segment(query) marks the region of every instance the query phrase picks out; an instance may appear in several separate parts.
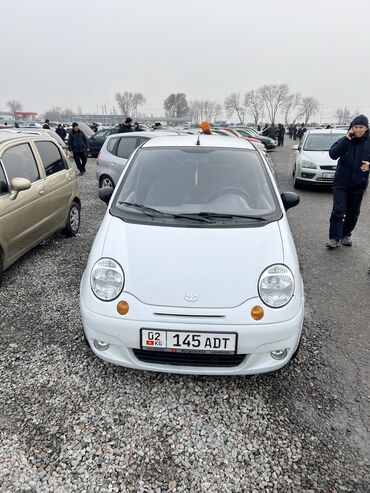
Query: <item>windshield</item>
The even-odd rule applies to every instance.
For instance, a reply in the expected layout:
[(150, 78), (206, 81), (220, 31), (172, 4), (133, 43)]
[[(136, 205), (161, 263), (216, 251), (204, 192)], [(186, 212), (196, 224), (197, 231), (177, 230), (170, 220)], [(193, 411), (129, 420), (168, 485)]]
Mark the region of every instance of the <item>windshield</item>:
[[(148, 222), (148, 214), (152, 220), (168, 222), (171, 218), (174, 222), (183, 224), (185, 219), (193, 218), (194, 223), (213, 224), (227, 221), (237, 223), (276, 220), (282, 216), (271, 182), (259, 153), (254, 150), (222, 148), (170, 148), (143, 148), (138, 151), (116, 193), (111, 213), (125, 219), (132, 219), (133, 213), (138, 221)], [(201, 221), (195, 216), (203, 216)]]
[(338, 133), (314, 134), (309, 134), (304, 144), (303, 149), (309, 151), (329, 151), (332, 145), (345, 135), (345, 131), (343, 134)]

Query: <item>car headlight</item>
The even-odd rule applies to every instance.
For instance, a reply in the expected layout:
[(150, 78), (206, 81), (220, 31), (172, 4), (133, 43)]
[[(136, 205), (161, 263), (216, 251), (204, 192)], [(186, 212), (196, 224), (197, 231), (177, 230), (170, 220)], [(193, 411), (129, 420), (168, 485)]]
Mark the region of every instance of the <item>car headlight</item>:
[(306, 160), (302, 160), (301, 163), (302, 167), (304, 168), (315, 169), (317, 168), (316, 164), (310, 161)]
[(93, 292), (96, 297), (103, 301), (111, 301), (118, 297), (124, 286), (125, 276), (124, 278), (124, 273), (121, 267), (115, 260), (108, 258), (102, 258), (94, 264), (90, 276), (90, 284)]
[(293, 275), (289, 268), (282, 264), (276, 264), (267, 268), (260, 277), (258, 285), (259, 296), (266, 305), (272, 308), (280, 308), (287, 304), (291, 299), (293, 295), (295, 287), (295, 284)]

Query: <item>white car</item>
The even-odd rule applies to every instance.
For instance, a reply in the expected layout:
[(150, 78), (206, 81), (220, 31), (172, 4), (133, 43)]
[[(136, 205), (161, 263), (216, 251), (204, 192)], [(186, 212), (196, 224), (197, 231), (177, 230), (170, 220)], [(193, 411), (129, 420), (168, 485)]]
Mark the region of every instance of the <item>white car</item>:
[(303, 185), (332, 185), (334, 177), (337, 167), (337, 161), (333, 161), (329, 155), (329, 151), (332, 145), (346, 134), (346, 130), (340, 129), (321, 129), (319, 130), (310, 130), (305, 133), (300, 143), (292, 147), (296, 152), (295, 162), (293, 172), (294, 188), (299, 188)]
[(276, 370), (284, 366), (298, 350), (304, 315), (304, 292), (297, 257), (285, 210), (299, 203), (299, 197), (290, 191), (280, 196), (266, 160), (251, 144), (243, 139), (189, 135), (164, 137), (149, 140), (132, 154), (116, 188), (102, 188), (98, 194), (109, 206), (93, 245), (81, 283), (80, 304), (85, 336), (95, 354), (107, 362), (138, 369), (178, 373), (231, 375), (254, 374)]

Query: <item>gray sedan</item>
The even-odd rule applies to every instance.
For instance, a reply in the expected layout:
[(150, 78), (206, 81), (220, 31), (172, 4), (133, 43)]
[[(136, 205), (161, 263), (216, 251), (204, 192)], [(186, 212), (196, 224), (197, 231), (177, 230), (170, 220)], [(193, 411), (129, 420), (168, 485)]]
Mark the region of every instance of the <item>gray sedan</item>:
[(129, 157), (135, 149), (150, 139), (156, 137), (174, 135), (179, 135), (179, 132), (173, 131), (156, 130), (150, 131), (131, 132), (111, 135), (104, 142), (97, 160), (96, 174), (100, 188), (105, 187), (109, 187), (114, 188), (117, 183), (120, 176), (125, 167)]

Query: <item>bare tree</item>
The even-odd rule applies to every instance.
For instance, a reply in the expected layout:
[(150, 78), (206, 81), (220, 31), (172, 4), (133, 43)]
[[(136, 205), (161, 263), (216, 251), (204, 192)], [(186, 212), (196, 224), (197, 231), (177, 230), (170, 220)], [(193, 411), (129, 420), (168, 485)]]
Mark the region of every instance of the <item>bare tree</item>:
[(254, 122), (256, 126), (263, 120), (265, 108), (265, 103), (260, 90), (255, 91), (251, 90), (245, 94), (244, 104), (246, 111), (253, 116)]
[[(135, 93), (127, 91), (126, 91), (122, 93), (116, 93), (115, 98), (116, 101), (123, 115), (127, 117), (128, 116), (132, 115), (135, 107), (135, 103), (136, 101), (135, 97)], [(137, 101), (136, 109), (139, 104), (140, 100), (140, 97), (138, 103)]]
[(167, 117), (171, 118), (186, 118), (189, 114), (189, 106), (186, 97), (185, 93), (171, 93), (164, 101), (163, 106), (166, 112)]
[(264, 101), (271, 124), (275, 124), (276, 115), (279, 109), (286, 103), (289, 92), (289, 88), (287, 84), (281, 84), (279, 85), (265, 85), (260, 88), (261, 95)]
[(51, 121), (59, 121), (62, 114), (62, 108), (58, 106), (53, 106), (52, 108), (45, 112), (44, 117), (45, 119), (49, 119)]
[(15, 112), (22, 111), (23, 107), (23, 105), (17, 100), (9, 100), (6, 104), (6, 105), (14, 115)]
[(345, 124), (350, 123), (351, 119), (352, 119), (350, 111), (347, 107), (343, 107), (345, 108), (339, 108), (335, 111), (334, 115), (337, 119), (338, 124)]
[(224, 103), (224, 107), (228, 116), (229, 117), (230, 117), (236, 112), (237, 115), (240, 123), (243, 124), (244, 122), (245, 114), (246, 110), (242, 103), (241, 102), (240, 93), (232, 93), (231, 95), (226, 98)]
[(320, 107), (318, 100), (312, 97), (307, 97), (302, 99), (301, 107), (302, 113), (303, 118), (306, 126), (311, 116), (319, 111), (319, 105)]
[(145, 105), (146, 101), (142, 93), (137, 92), (139, 93), (134, 93), (134, 95), (132, 101), (132, 112), (133, 116), (137, 116), (138, 109), (138, 105), (139, 106)]
[(292, 94), (288, 95), (285, 102), (282, 106), (282, 111), (284, 115), (284, 120), (286, 127), (289, 122), (289, 117), (294, 110), (293, 125), (298, 118), (302, 116), (302, 112), (300, 108), (302, 102), (302, 98), (300, 93), (295, 93), (297, 94)]

